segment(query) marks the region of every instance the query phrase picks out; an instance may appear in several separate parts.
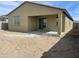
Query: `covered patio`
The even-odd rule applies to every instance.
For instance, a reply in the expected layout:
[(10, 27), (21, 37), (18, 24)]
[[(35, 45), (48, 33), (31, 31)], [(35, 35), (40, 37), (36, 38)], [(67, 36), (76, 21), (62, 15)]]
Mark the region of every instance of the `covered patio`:
[(29, 27), (29, 31), (33, 31), (40, 32), (46, 34), (59, 35), (61, 34), (62, 30), (62, 14), (55, 14), (51, 15), (47, 15), (35, 16), (30, 16), (28, 17), (29, 21), (28, 20)]

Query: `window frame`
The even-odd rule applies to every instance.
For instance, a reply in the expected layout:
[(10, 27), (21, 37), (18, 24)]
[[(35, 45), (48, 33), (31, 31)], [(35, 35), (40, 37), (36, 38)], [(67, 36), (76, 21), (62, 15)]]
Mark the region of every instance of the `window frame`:
[(20, 25), (20, 16), (13, 16), (13, 23), (16, 25)]

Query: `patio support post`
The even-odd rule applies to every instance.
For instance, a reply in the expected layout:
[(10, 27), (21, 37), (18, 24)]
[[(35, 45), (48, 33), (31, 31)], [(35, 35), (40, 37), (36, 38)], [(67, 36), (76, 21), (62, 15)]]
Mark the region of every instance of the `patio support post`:
[(58, 35), (61, 35), (62, 29), (62, 13), (59, 13), (58, 16)]

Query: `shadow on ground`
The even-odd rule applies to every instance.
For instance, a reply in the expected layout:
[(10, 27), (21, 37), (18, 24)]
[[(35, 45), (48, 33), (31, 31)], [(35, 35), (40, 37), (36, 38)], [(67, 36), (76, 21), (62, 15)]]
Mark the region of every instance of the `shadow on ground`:
[(59, 42), (58, 42), (50, 49), (46, 52), (43, 53), (41, 57), (42, 58), (75, 58), (79, 57), (79, 35), (71, 35), (74, 34), (72, 30), (70, 32), (66, 34), (63, 38), (61, 38)]

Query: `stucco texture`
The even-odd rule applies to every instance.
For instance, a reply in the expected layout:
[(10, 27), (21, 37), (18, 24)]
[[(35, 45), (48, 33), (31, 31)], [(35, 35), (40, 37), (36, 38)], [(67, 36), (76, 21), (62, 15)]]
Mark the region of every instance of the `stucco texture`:
[[(70, 19), (66, 17), (66, 14), (64, 19), (63, 17), (65, 16), (61, 16), (57, 14), (62, 14), (63, 15), (61, 10), (53, 8), (45, 7), (46, 6), (37, 5), (30, 3), (26, 3), (24, 4), (15, 10), (15, 11), (8, 15), (8, 21), (9, 19), (8, 24), (9, 30), (16, 31), (27, 32), (35, 30), (38, 30), (38, 19), (41, 15), (42, 16), (46, 17), (47, 22), (46, 25), (46, 29), (47, 31), (51, 31), (60, 32), (61, 35), (61, 31), (62, 32), (68, 31), (74, 26), (72, 25), (73, 23)], [(14, 16), (20, 16), (20, 25), (15, 25), (13, 19)], [(58, 25), (56, 25), (56, 23), (58, 20)], [(55, 15), (58, 15), (58, 18), (56, 18), (57, 16)]]

